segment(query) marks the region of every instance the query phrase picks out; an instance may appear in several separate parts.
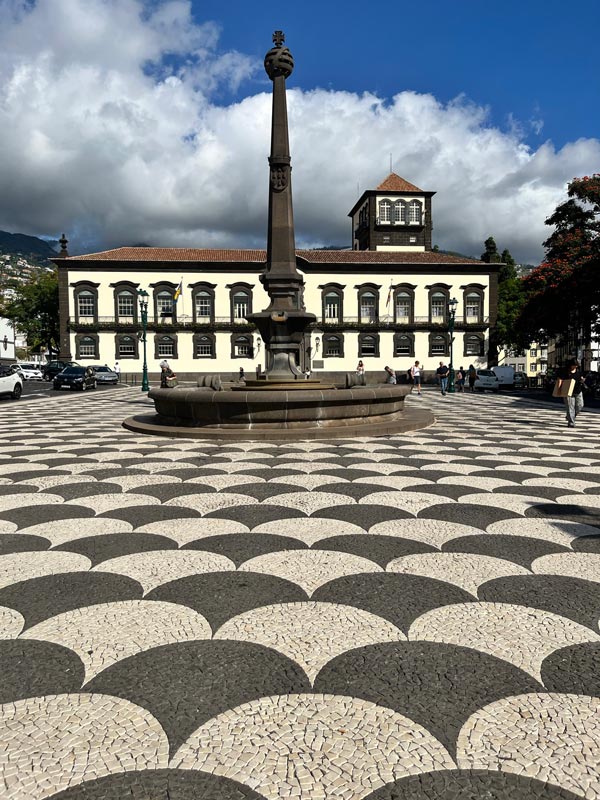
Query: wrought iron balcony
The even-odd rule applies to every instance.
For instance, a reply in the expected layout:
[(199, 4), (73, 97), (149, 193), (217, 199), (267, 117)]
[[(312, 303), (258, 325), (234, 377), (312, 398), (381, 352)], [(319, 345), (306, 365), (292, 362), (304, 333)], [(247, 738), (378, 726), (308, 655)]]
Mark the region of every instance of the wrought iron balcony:
[[(179, 316), (175, 319), (167, 315), (156, 318), (149, 315), (147, 325), (148, 330), (164, 331), (189, 330), (205, 330), (209, 331), (216, 330), (254, 330), (255, 326), (249, 323), (244, 319), (233, 319), (229, 317), (200, 318), (196, 319), (190, 316)], [(100, 316), (95, 318), (85, 317), (77, 319), (69, 318), (68, 326), (74, 330), (89, 331), (111, 330), (138, 331), (142, 327), (141, 319), (133, 319), (129, 317)]]

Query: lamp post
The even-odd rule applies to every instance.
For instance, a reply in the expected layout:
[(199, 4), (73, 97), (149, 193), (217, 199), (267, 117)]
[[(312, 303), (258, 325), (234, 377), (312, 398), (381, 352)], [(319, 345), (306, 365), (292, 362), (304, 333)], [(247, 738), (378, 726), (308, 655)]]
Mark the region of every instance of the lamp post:
[(143, 345), (143, 356), (142, 379), (141, 391), (145, 392), (149, 391), (147, 357), (147, 334), (148, 312), (148, 299), (149, 295), (147, 291), (138, 289), (137, 293), (139, 298), (140, 308), (140, 313), (142, 325), (142, 333), (140, 339)]
[(450, 336), (450, 361), (449, 370), (448, 393), (455, 393), (455, 371), (453, 363), (453, 351), (454, 331), (456, 311), (458, 301), (454, 298), (448, 301), (448, 325)]

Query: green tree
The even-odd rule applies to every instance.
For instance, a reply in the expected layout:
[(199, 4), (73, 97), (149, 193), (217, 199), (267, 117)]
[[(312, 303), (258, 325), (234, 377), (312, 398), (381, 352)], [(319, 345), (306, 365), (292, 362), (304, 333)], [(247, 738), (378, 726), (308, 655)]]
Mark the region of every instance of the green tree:
[(498, 251), (496, 243), (494, 237), (488, 237), (484, 244), (485, 248), (484, 252), (479, 259), (486, 263), (498, 263), (501, 261), (501, 257)]
[(522, 282), (518, 275), (515, 261), (508, 249), (504, 249), (500, 256), (494, 237), (489, 237), (484, 244), (485, 250), (480, 259), (486, 263), (499, 263), (498, 278), (498, 304), (496, 325), (490, 331), (488, 362), (492, 366), (498, 363), (498, 354), (501, 349), (507, 347), (520, 347), (521, 345), (516, 328), (516, 322), (519, 316), (523, 300)]
[(0, 314), (10, 320), (15, 328), (26, 335), (29, 347), (45, 346), (51, 353), (58, 350), (59, 340), (58, 279), (56, 271), (49, 271), (38, 274), (25, 283), (15, 286), (15, 297), (4, 300), (0, 305)]

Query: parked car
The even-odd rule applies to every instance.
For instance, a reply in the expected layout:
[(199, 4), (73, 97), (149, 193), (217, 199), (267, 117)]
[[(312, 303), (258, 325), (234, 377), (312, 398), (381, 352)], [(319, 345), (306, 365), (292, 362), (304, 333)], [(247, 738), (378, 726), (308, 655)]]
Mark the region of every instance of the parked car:
[(26, 380), (37, 380), (41, 381), (43, 379), (43, 375), (41, 370), (38, 365), (31, 363), (21, 363), (17, 366), (19, 366), (22, 376)]
[(529, 380), (527, 374), (522, 372), (515, 372), (514, 377), (514, 388), (519, 389), (523, 388), (527, 388), (529, 384)]
[(23, 384), (23, 380), (20, 375), (9, 366), (5, 365), (0, 365), (0, 395), (9, 395), (14, 399), (19, 399), (22, 393)]
[(473, 387), (478, 391), (482, 392), (486, 390), (492, 391), (496, 393), (499, 392), (500, 385), (498, 377), (491, 369), (477, 369), (477, 378)]
[(117, 384), (119, 380), (118, 374), (105, 365), (90, 365), (95, 373), (97, 382), (100, 384)]
[(75, 389), (83, 391), (89, 388), (96, 389), (96, 379), (94, 371), (90, 367), (74, 366), (68, 366), (55, 376), (53, 383), (53, 389), (57, 390), (64, 389)]
[(495, 373), (498, 378), (500, 387), (513, 388), (515, 384), (515, 371), (514, 367), (497, 365), (492, 367), (491, 370)]
[(53, 380), (55, 376), (68, 366), (80, 366), (76, 361), (64, 361), (54, 360), (48, 362), (43, 368), (42, 372), (44, 380), (48, 381)]

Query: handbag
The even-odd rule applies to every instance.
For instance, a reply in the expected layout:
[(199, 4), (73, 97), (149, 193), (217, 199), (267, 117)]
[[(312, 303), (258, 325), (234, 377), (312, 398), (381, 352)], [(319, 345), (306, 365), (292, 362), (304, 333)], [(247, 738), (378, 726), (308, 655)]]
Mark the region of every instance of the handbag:
[(568, 397), (572, 396), (575, 384), (575, 379), (557, 379), (554, 385), (552, 396), (554, 397), (561, 398)]
[(167, 388), (173, 388), (177, 386), (178, 382), (177, 377), (173, 375), (166, 378)]

